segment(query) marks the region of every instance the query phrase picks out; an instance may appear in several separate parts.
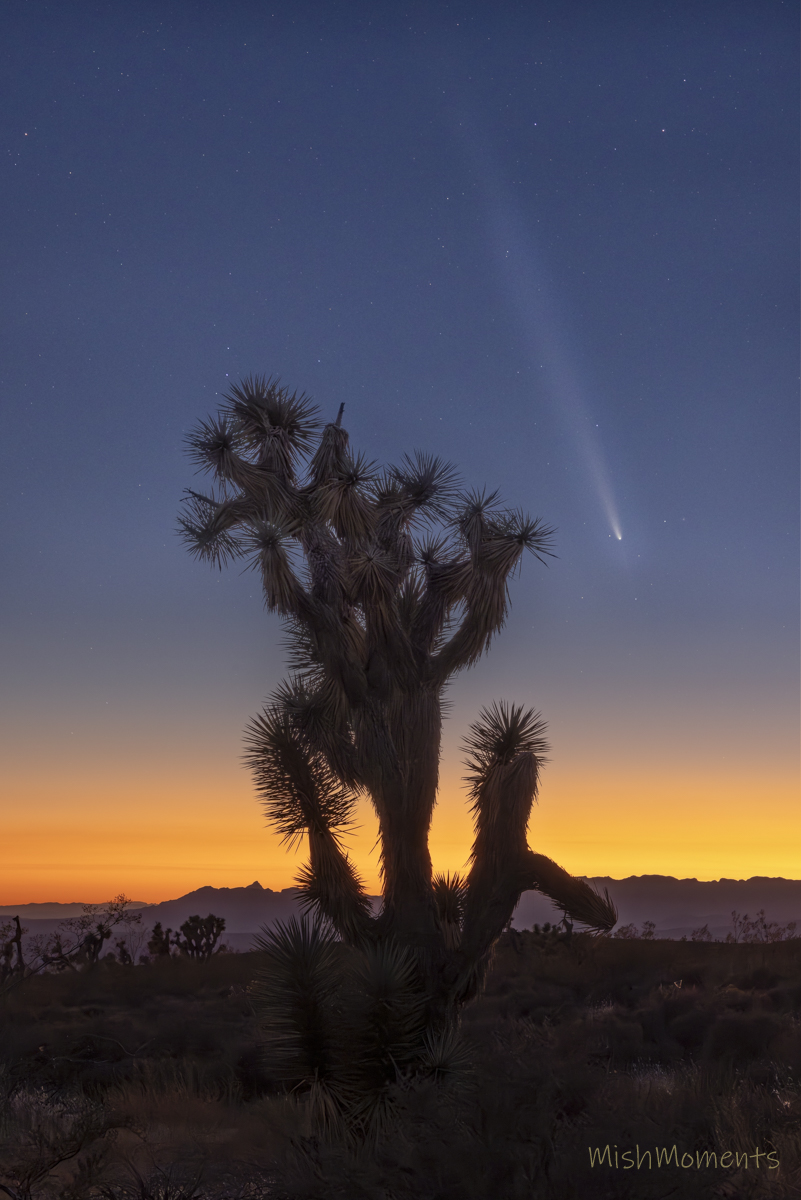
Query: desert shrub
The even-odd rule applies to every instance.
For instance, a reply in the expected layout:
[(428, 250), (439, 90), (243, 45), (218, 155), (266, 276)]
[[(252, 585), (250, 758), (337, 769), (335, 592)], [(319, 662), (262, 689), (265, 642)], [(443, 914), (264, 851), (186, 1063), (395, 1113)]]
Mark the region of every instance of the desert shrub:
[(771, 988), (765, 1000), (774, 1009), (781, 1012), (789, 1012), (801, 1010), (801, 983), (793, 984), (783, 983)]
[(99, 1192), (104, 1200), (203, 1200), (207, 1193), (202, 1189), (202, 1171), (181, 1172), (172, 1168), (164, 1169), (157, 1166), (146, 1172), (141, 1172), (134, 1168), (129, 1168), (126, 1179), (115, 1183), (104, 1185)]
[(736, 1063), (752, 1060), (766, 1054), (771, 1044), (778, 1036), (781, 1026), (776, 1017), (768, 1014), (738, 1014), (728, 1013), (717, 1018), (709, 1027), (703, 1046), (703, 1056), (707, 1059), (726, 1059)]
[(703, 1044), (710, 1026), (715, 1022), (715, 1013), (711, 1008), (694, 1004), (690, 1009), (675, 1017), (667, 1027), (669, 1036), (681, 1045), (685, 1051), (697, 1051)]
[(234, 1075), (239, 1061), (254, 1041), (254, 1028), (245, 989), (256, 968), (258, 955), (225, 955), (200, 963), (180, 958), (127, 968), (102, 964), (89, 975), (82, 972), (31, 978), (0, 1009), (0, 1059), (15, 1076), (53, 1087), (81, 1087), (96, 1096), (125, 1081), (135, 1079), (142, 1062), (193, 1060), (213, 1072), (223, 1064)]
[(752, 971), (736, 980), (736, 986), (743, 990), (768, 989), (775, 987), (778, 982), (780, 977), (777, 972), (763, 966)]
[(656, 924), (652, 921), (646, 920), (643, 924), (640, 930), (635, 923), (631, 923), (618, 927), (611, 936), (616, 939), (623, 940), (627, 940), (640, 939), (648, 941), (654, 940), (655, 936)]
[(88, 1184), (95, 1176), (109, 1149), (109, 1143), (103, 1144), (112, 1127), (102, 1106), (92, 1102), (79, 1092), (62, 1093), (40, 1086), (14, 1085), (6, 1078), (0, 1105), (0, 1189), (16, 1200), (27, 1200), (45, 1190), (56, 1172), (66, 1163), (73, 1168), (73, 1182), (81, 1179)]
[(588, 1052), (618, 1067), (641, 1060), (644, 1046), (644, 1033), (642, 1025), (633, 1015), (615, 1007), (594, 1016), (592, 1023), (592, 1042)]
[(758, 911), (754, 920), (750, 919), (748, 913), (742, 914), (736, 911), (732, 911), (732, 929), (726, 938), (726, 943), (771, 943), (795, 939), (797, 925), (795, 921), (782, 925), (775, 921), (767, 921), (764, 909)]

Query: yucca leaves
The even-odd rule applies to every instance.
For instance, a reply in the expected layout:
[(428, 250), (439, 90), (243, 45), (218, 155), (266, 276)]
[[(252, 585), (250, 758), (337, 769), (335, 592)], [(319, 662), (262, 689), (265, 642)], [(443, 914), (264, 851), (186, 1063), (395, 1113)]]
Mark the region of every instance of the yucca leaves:
[(549, 747), (545, 735), (546, 725), (539, 713), (501, 702), (483, 710), (479, 721), (473, 724), (465, 742), (467, 777), (475, 822), (476, 837), (471, 856), (474, 870), (470, 875), (504, 872), (515, 866), (518, 857), (526, 848), (526, 830), (532, 806), (538, 791), (540, 770), (547, 760), (544, 756)]
[(440, 918), (444, 923), (460, 926), (463, 915), (466, 892), (466, 880), (460, 874), (447, 872), (436, 874), (433, 879), (432, 884)]
[(572, 876), (552, 860), (543, 855), (534, 853), (529, 850), (525, 856), (524, 873), (524, 885), (526, 889), (535, 889), (548, 896), (565, 915), (583, 924), (592, 932), (605, 932), (612, 929), (618, 920), (617, 910), (606, 889), (602, 895), (585, 881)]
[(220, 569), (241, 554), (241, 540), (232, 529), (236, 524), (235, 520), (229, 523), (220, 519), (221, 510), (225, 512), (225, 501), (187, 490), (184, 500), (184, 509), (178, 520), (179, 533), (191, 555)]
[(453, 1084), (469, 1070), (466, 1052), (454, 1027), (436, 1030), (428, 1022), (425, 984), (414, 953), (390, 940), (350, 951), (319, 923), (292, 920), (260, 935), (255, 943), (265, 956), (265, 964), (249, 991), (261, 1032), (265, 1069), (291, 1087), (306, 1086), (312, 1116), (320, 1132), (356, 1134), (373, 1140), (391, 1125), (397, 1085), (419, 1077)]
[(221, 483), (231, 480), (236, 470), (237, 463), (241, 461), (238, 451), (241, 445), (234, 423), (223, 413), (217, 417), (201, 421), (196, 429), (186, 439), (190, 456), (197, 465), (199, 470), (211, 471)]
[[(274, 693), (275, 703), (291, 716), (293, 725), (304, 737), (309, 750), (320, 754), (328, 767), (343, 785), (355, 790), (360, 784), (360, 780), (353, 736), (348, 721), (348, 703), (343, 691), (328, 675), (316, 669), (316, 664), (309, 669), (309, 657), (299, 653), (296, 660), (305, 670), (285, 681)], [(292, 649), (298, 650), (297, 642)]]
[(329, 831), (312, 828), (308, 831), (309, 841), (309, 863), (299, 871), (296, 881), (302, 911), (329, 923), (341, 938), (351, 945), (361, 945), (372, 936), (374, 923), (372, 919), (369, 900), (363, 885), (349, 858)]
[(433, 890), (438, 912), (442, 926), (446, 945), (449, 950), (455, 950), (461, 942), (462, 925), (467, 895), (467, 880), (457, 873), (452, 875), (448, 872), (436, 874), (432, 882)]
[(459, 476), (454, 467), (437, 456), (425, 454), (418, 451), (411, 455), (404, 455), (400, 465), (389, 468), (389, 476), (399, 485), (402, 495), (414, 512), (433, 519), (447, 520), (450, 516), (455, 501), (458, 495)]
[(255, 938), (256, 947), (266, 955), (266, 966), (251, 987), (251, 997), (259, 1019), (265, 1057), (269, 1070), (286, 1082), (294, 1084), (306, 1080), (327, 1081), (333, 1078), (339, 1066), (337, 1027), (339, 1019), (336, 1000), (342, 982), (344, 967), (340, 945), (334, 933), (320, 924), (291, 918), (287, 924), (281, 923)]
[(310, 464), (311, 478), (316, 485), (324, 484), (340, 473), (343, 469), (347, 460), (348, 444), (348, 435), (339, 422), (326, 424)]
[(424, 1047), (427, 1000), (423, 981), (411, 952), (390, 940), (366, 947), (352, 959), (343, 994), (343, 1060), (341, 1086), (349, 1126), (372, 1140), (385, 1131), (392, 1122), (395, 1086), (406, 1072), (414, 1072)]
[[(338, 537), (350, 544), (368, 542), (374, 534), (374, 512), (371, 500), (371, 489), (376, 477), (375, 469), (361, 453), (355, 457), (343, 452), (336, 455), (336, 461), (319, 463), (317, 454), (310, 465), (314, 483), (313, 500), (318, 519), (332, 526)], [(326, 432), (333, 430), (347, 445), (347, 435), (344, 430), (328, 425)]]
[(478, 805), (481, 793), (495, 769), (509, 764), (521, 755), (535, 756), (538, 764), (545, 764), (549, 745), (545, 736), (546, 724), (539, 713), (533, 710), (500, 702), (481, 710), (479, 720), (472, 725), (463, 746), (467, 756), (466, 764), (468, 771), (466, 778), (474, 808)]
[(312, 447), (319, 424), (316, 407), (306, 395), (290, 394), (278, 381), (260, 376), (246, 377), (239, 385), (233, 385), (224, 398), (225, 406), (224, 410), (231, 418), (244, 446), (257, 454), (259, 463), (292, 479), (296, 466)]
[(427, 1028), (423, 1040), (423, 1051), (418, 1060), (418, 1068), (421, 1074), (430, 1078), (436, 1083), (452, 1091), (459, 1091), (465, 1087), (472, 1074), (472, 1064), (469, 1052), (456, 1025), (451, 1025), (439, 1031)]
[(464, 961), (460, 986), (465, 986), (468, 978), (476, 981), (475, 966), (489, 951), (511, 917), (520, 895), (519, 883), (527, 851), (526, 831), (532, 805), (537, 793), (540, 771), (548, 745), (545, 736), (545, 725), (540, 715), (532, 710), (500, 703), (483, 710), (465, 742), (469, 786), (476, 833), (471, 855), (471, 869), (467, 879), (460, 953)]
[(334, 833), (345, 829), (350, 821), (356, 794), (337, 778), (325, 756), (310, 746), (285, 706), (272, 705), (251, 721), (246, 732), (246, 760), (251, 767), (269, 822), (287, 843), (293, 844), (309, 829)]
[(400, 579), (397, 566), (390, 555), (384, 552), (377, 546), (358, 549), (348, 557), (347, 564), (351, 594), (354, 600), (369, 612), (385, 610), (388, 616), (392, 609), (392, 604)]
[(423, 980), (412, 951), (389, 939), (366, 947), (354, 962), (353, 976), (355, 984), (354, 1007), (359, 1013), (354, 1025), (357, 1048), (354, 1058), (359, 1071), (376, 1074), (376, 1085), (394, 1079), (396, 1068), (402, 1068), (415, 1057), (426, 1023), (426, 998)]

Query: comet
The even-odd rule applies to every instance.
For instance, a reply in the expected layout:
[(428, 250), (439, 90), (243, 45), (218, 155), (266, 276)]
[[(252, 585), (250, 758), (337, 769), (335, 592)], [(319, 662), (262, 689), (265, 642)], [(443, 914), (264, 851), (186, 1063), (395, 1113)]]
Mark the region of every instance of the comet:
[(576, 446), (578, 456), (582, 459), (611, 533), (618, 542), (623, 540), (622, 526), (599, 431), (600, 425), (594, 420), (587, 397), (590, 390), (581, 379), (575, 367), (577, 356), (568, 339), (568, 321), (560, 314), (536, 245), (531, 221), (525, 221), (519, 207), (513, 202), (492, 149), (492, 132), (465, 96), (453, 111), (453, 132), (471, 164), (486, 200), (491, 258), (521, 331), (529, 360), (534, 370), (541, 370), (555, 407)]
[(622, 527), (597, 422), (593, 418), (585, 387), (574, 365), (577, 357), (568, 345), (567, 322), (560, 316), (557, 304), (547, 285), (546, 272), (542, 269), (533, 241), (519, 213), (496, 194), (490, 206), (490, 228), (495, 260), (500, 266), (500, 275), (524, 337), (529, 359), (533, 367), (543, 372), (548, 390), (585, 466), (612, 534), (617, 541), (623, 540)]

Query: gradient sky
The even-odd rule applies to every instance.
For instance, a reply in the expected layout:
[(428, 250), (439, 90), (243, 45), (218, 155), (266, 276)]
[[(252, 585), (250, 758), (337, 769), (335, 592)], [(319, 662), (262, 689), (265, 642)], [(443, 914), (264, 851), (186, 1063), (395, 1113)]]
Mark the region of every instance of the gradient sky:
[[(513, 615), (488, 658), (453, 684), (432, 850), (437, 868), (460, 868), (472, 836), (460, 784), (459, 742), (481, 705), (499, 698), (536, 705), (548, 720), (552, 746), (529, 842), (578, 874), (801, 877), (801, 807), (799, 803), (798, 6), (776, 0), (495, 3), (49, 3), (6, 0), (0, 19), (2, 311), (2, 762), (4, 870), (0, 902), (103, 900), (122, 890), (142, 900), (164, 900), (203, 884), (289, 886), (298, 865), (268, 832), (241, 761), (241, 730), (282, 676), (279, 621), (264, 613), (255, 577), (193, 563), (175, 533), (181, 490), (195, 481), (182, 438), (242, 373), (267, 372), (312, 395), (330, 420), (343, 400), (352, 444), (383, 462), (420, 447), (456, 462), (467, 484), (492, 487), (557, 527), (557, 557), (547, 570), (530, 557), (513, 587)], [(374, 823), (367, 810), (352, 846), (370, 887), (377, 888)]]

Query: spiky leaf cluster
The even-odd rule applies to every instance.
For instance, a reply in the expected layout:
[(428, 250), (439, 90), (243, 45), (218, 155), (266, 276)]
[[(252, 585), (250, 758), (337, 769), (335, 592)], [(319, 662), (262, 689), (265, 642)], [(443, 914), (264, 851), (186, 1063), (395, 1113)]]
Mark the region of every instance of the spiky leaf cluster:
[(426, 990), (413, 953), (391, 940), (349, 951), (330, 929), (314, 921), (290, 919), (257, 937), (256, 941), (265, 961), (249, 991), (262, 1035), (262, 1048), (269, 1071), (292, 1087), (307, 1086), (313, 1118), (322, 1132), (353, 1132), (372, 1139), (386, 1130), (392, 1119), (397, 1084), (415, 1076), (457, 1079), (467, 1063), (464, 1048), (455, 1031), (437, 1037), (426, 1024)]
[(347, 785), (343, 784), (326, 757), (304, 734), (299, 722), (289, 706), (275, 703), (250, 722), (246, 735), (246, 760), (250, 766), (270, 824), (286, 843), (293, 845), (307, 832), (331, 831), (335, 836), (345, 830), (351, 822), (355, 794)]
[(546, 723), (538, 712), (499, 702), (482, 710), (478, 721), (471, 725), (469, 734), (464, 743), (469, 791), (475, 811), (479, 805), (481, 793), (494, 771), (526, 756), (536, 759), (538, 765), (547, 762), (546, 756), (549, 746), (546, 736)]

